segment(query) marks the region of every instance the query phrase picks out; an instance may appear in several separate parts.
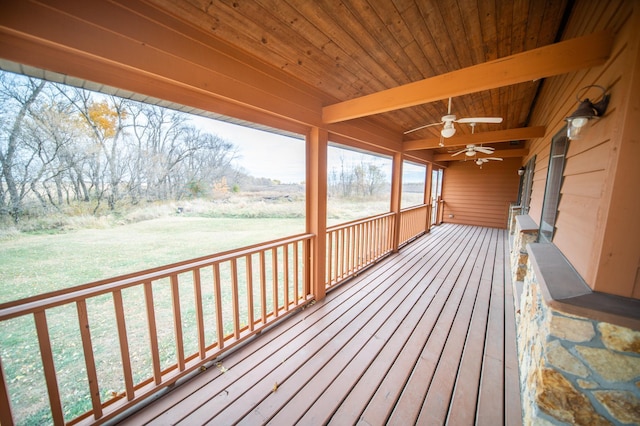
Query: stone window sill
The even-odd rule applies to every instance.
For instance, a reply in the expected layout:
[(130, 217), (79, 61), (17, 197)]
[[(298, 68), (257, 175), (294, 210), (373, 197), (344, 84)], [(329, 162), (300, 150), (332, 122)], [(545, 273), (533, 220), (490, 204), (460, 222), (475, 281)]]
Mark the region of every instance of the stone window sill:
[(527, 246), (530, 261), (539, 283), (544, 298), (547, 305), (559, 311), (566, 313), (609, 323), (640, 331), (640, 300), (634, 299), (592, 291), (555, 245), (546, 243), (532, 243)]
[(518, 229), (522, 232), (530, 233), (533, 232), (538, 232), (539, 227), (533, 220), (529, 215), (518, 215), (515, 219), (518, 225)]

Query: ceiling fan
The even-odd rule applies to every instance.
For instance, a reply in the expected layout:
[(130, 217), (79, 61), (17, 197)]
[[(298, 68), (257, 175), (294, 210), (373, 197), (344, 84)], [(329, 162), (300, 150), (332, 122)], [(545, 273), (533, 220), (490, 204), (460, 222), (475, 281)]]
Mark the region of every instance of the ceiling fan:
[(448, 106), (448, 113), (441, 118), (441, 122), (433, 123), (418, 127), (404, 132), (406, 134), (429, 127), (439, 125), (444, 125), (440, 132), (442, 137), (449, 138), (455, 134), (456, 130), (454, 123), (470, 123), (474, 129), (477, 123), (500, 123), (503, 121), (502, 117), (474, 117), (457, 119), (456, 115), (451, 113), (451, 103), (452, 99), (450, 96)]
[(473, 161), (477, 164), (476, 165), (480, 166), (480, 169), (482, 169), (482, 165), (485, 163), (489, 162), (491, 160), (498, 161), (500, 161), (504, 160), (502, 158), (492, 157), (489, 157), (485, 158), (478, 158)]
[(491, 147), (475, 146), (477, 145), (472, 144), (468, 144), (465, 148), (459, 151), (452, 154), (453, 157), (462, 153), (465, 153), (466, 156), (475, 156), (477, 152), (483, 153), (486, 154), (493, 154), (495, 148)]

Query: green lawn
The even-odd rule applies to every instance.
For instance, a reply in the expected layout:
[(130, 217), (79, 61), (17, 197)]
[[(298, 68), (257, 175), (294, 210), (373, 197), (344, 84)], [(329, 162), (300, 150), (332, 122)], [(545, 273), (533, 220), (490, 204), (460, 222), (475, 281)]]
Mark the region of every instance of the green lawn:
[(23, 298), (97, 280), (246, 246), (304, 232), (304, 219), (286, 219), (272, 218), (250, 219), (209, 218), (182, 216), (171, 216), (127, 225), (104, 229), (85, 229), (50, 235), (26, 235), (0, 243), (0, 303)]

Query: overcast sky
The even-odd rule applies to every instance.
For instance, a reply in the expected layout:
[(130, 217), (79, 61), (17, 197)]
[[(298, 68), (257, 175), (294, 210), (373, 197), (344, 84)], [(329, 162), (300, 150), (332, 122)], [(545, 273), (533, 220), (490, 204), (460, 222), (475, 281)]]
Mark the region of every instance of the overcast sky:
[[(252, 176), (276, 179), (284, 183), (302, 183), (305, 178), (305, 151), (304, 140), (275, 134), (238, 125), (196, 116), (192, 117), (194, 124), (234, 144), (238, 150), (238, 158), (235, 162), (236, 166), (242, 167)], [(339, 148), (330, 147), (328, 153), (328, 170), (330, 174), (333, 169), (340, 171), (340, 164), (344, 161), (346, 167), (352, 167), (363, 162), (372, 162), (381, 168), (389, 180), (391, 175), (391, 158), (374, 156)], [(424, 172), (416, 167), (417, 176), (423, 176)], [(408, 174), (413, 170), (405, 170), (405, 180)], [(411, 169), (415, 167), (405, 167)]]

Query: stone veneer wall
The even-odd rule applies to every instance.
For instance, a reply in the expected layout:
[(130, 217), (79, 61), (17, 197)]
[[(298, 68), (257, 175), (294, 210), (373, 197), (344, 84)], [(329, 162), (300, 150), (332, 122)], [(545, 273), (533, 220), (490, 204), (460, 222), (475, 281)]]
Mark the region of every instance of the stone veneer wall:
[(522, 213), (522, 207), (519, 205), (512, 203), (509, 209), (508, 228), (511, 234), (513, 235), (515, 231), (516, 223), (516, 216), (521, 215)]
[(529, 216), (525, 215), (516, 215), (513, 220), (511, 232), (513, 235), (513, 243), (511, 247), (510, 259), (510, 263), (513, 281), (523, 281), (527, 271), (527, 267), (528, 253), (526, 249), (527, 244), (535, 242), (538, 238), (538, 226), (533, 222)]
[(534, 271), (529, 260), (517, 321), (519, 357), (524, 425), (622, 425), (631, 424), (640, 425), (640, 332), (615, 325), (563, 313), (548, 306), (543, 296)]

